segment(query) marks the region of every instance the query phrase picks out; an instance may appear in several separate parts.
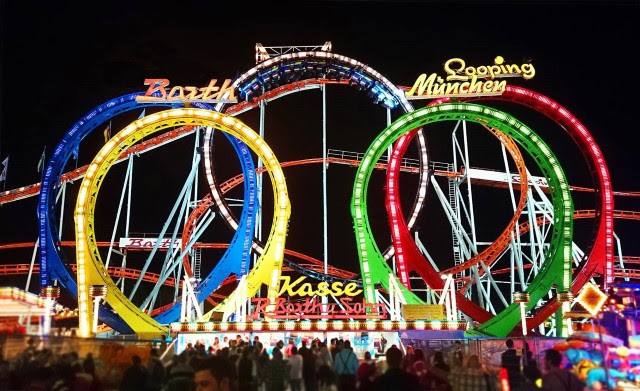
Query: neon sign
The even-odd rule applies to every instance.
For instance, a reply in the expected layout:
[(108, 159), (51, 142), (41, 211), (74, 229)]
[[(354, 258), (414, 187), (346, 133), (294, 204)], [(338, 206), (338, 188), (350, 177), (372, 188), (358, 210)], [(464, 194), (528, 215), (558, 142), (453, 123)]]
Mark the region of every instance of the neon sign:
[(136, 97), (136, 101), (141, 103), (158, 102), (173, 102), (171, 101), (190, 103), (200, 102), (205, 103), (216, 103), (220, 102), (229, 103), (233, 103), (237, 102), (234, 92), (234, 88), (231, 87), (232, 83), (231, 79), (226, 79), (221, 86), (217, 86), (217, 79), (211, 79), (208, 86), (199, 88), (192, 86), (173, 86), (168, 93), (166, 88), (170, 83), (169, 79), (144, 79), (144, 85), (149, 85), (145, 95)]
[(285, 298), (279, 297), (273, 302), (268, 298), (253, 298), (252, 303), (255, 307), (250, 316), (253, 319), (267, 318), (274, 319), (386, 319), (388, 313), (383, 303), (368, 303), (364, 300), (355, 303), (351, 297), (345, 297), (338, 299), (340, 306), (336, 303), (323, 303), (314, 299), (307, 298), (302, 302), (287, 302)]
[(283, 283), (277, 295), (280, 296), (286, 293), (289, 297), (296, 296), (329, 296), (340, 296), (344, 295), (353, 297), (362, 293), (363, 291), (357, 287), (356, 283), (349, 283), (345, 285), (341, 282), (333, 282), (330, 287), (329, 282), (320, 282), (317, 286), (318, 290), (314, 290), (311, 284), (307, 282), (301, 283), (307, 278), (303, 276), (292, 282), (290, 276), (281, 276), (280, 279)]
[[(119, 243), (119, 248), (145, 248), (152, 249), (156, 244), (157, 238), (120, 238)], [(170, 239), (165, 238), (160, 241), (158, 248), (163, 249), (168, 249), (169, 247), (176, 248), (180, 248), (181, 244), (181, 239), (175, 239), (172, 244)]]
[(512, 64), (505, 64), (503, 57), (497, 56), (492, 65), (484, 65), (476, 67), (466, 65), (465, 61), (460, 58), (452, 58), (445, 62), (444, 69), (447, 75), (445, 79), (432, 72), (428, 77), (425, 72), (417, 78), (413, 86), (406, 94), (408, 98), (419, 99), (424, 99), (444, 97), (459, 97), (501, 95), (506, 89), (506, 80), (499, 81), (494, 79), (510, 77), (521, 77), (528, 80), (535, 76), (535, 69), (531, 63), (524, 63), (520, 65)]

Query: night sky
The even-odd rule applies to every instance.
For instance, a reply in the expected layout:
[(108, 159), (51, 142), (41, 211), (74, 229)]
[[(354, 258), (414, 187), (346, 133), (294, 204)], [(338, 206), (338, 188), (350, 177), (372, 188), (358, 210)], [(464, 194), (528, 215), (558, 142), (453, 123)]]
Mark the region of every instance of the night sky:
[[(633, 118), (638, 85), (636, 57), (640, 10), (639, 2), (357, 2), (263, 3), (258, 7), (240, 3), (184, 1), (167, 4), (130, 2), (102, 2), (98, 10), (57, 2), (2, 1), (2, 61), (0, 159), (11, 155), (6, 190), (40, 181), (36, 166), (45, 145), (50, 152), (66, 131), (92, 108), (116, 96), (145, 89), (143, 79), (155, 77), (169, 78), (173, 85), (206, 85), (210, 79), (233, 79), (255, 65), (254, 48), (256, 41), (268, 46), (333, 44), (333, 51), (368, 64), (398, 85), (411, 85), (420, 73), (443, 73), (442, 66), (447, 59), (460, 56), (470, 65), (489, 65), (498, 54), (516, 65), (530, 60), (537, 72), (533, 80), (511, 79), (507, 81), (545, 94), (563, 105), (584, 123), (601, 147), (611, 172), (614, 190), (640, 190), (636, 170), (640, 166), (638, 125)], [(188, 173), (194, 140), (192, 136), (135, 159), (132, 233), (158, 233)], [(317, 90), (288, 96), (267, 105), (265, 138), (281, 162), (322, 156), (321, 94)], [(385, 126), (385, 110), (354, 89), (338, 85), (327, 89), (328, 148), (362, 153)], [(293, 210), (286, 247), (322, 259), (322, 228), (321, 167), (317, 165), (285, 169)], [(329, 259), (333, 265), (359, 271), (349, 208), (355, 168), (333, 165), (329, 169)], [(516, 116), (544, 138), (561, 161), (571, 185), (592, 186), (591, 177), (579, 150), (559, 126), (537, 113), (517, 105), (499, 104), (500, 108)], [(480, 241), (492, 241), (511, 217), (509, 196), (504, 190), (473, 188)], [(35, 241), (37, 234), (36, 197), (0, 207), (0, 243)], [(420, 235), (440, 265), (450, 265), (450, 229), (432, 191), (420, 223)], [(96, 212), (98, 240), (109, 240), (125, 170), (121, 164), (111, 171), (101, 191)], [(498, 143), (479, 128), (470, 129), (472, 167), (501, 168), (502, 160)], [(382, 248), (390, 241), (383, 205), (384, 174), (378, 171), (371, 181), (369, 201), (373, 230)], [(451, 161), (450, 125), (437, 127), (428, 137), (430, 160)], [(218, 137), (216, 167), (223, 181), (239, 172), (239, 165), (227, 141)], [(615, 221), (625, 255), (639, 255), (638, 222)], [(78, 165), (88, 164), (104, 142), (102, 132), (104, 125), (81, 144)], [(79, 181), (66, 194), (64, 240), (73, 240), (72, 213)], [(228, 241), (233, 234), (217, 217), (202, 241)], [(29, 263), (32, 249), (0, 251), (1, 263)], [(586, 249), (593, 225), (590, 221), (576, 222), (576, 242)], [(404, 208), (410, 207), (416, 188), (416, 176), (403, 175)], [(592, 195), (575, 194), (576, 209), (592, 209), (596, 202)], [(640, 210), (639, 200), (616, 197), (616, 209)], [(139, 111), (113, 121), (114, 134), (139, 115)], [(257, 132), (258, 112), (254, 110), (239, 117)], [(265, 231), (269, 228), (270, 188), (265, 187)], [(0, 285), (24, 285), (24, 278), (4, 277)], [(201, 170), (199, 189), (202, 196), (206, 195), (206, 181)], [(206, 252), (207, 262), (214, 262), (220, 252)], [(241, 199), (241, 189), (230, 195)], [(142, 256), (131, 265), (143, 264)]]

